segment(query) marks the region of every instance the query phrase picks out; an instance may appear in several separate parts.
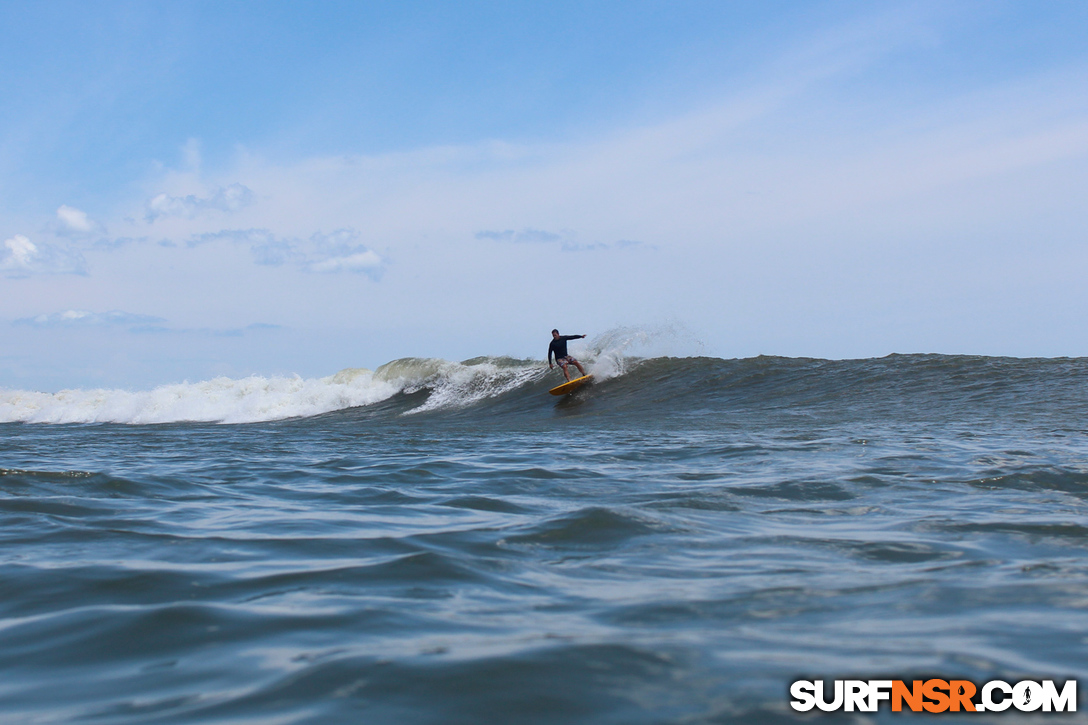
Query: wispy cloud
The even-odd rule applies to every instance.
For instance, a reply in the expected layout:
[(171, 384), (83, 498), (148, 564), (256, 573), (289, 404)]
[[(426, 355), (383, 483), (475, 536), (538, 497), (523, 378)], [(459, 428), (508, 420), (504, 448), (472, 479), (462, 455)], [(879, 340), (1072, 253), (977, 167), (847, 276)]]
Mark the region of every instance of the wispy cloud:
[(387, 263), (379, 254), (360, 243), (361, 234), (357, 230), (346, 228), (327, 233), (316, 233), (305, 239), (294, 237), (280, 237), (267, 229), (223, 230), (217, 232), (194, 235), (186, 242), (190, 246), (220, 241), (228, 241), (245, 245), (249, 247), (257, 264), (271, 266), (294, 265), (305, 271), (316, 273), (331, 273), (344, 272), (365, 274), (373, 279), (379, 279)]
[(105, 237), (94, 241), (92, 248), (102, 250), (115, 250), (129, 245), (148, 242), (149, 237), (144, 237), (135, 238), (133, 237), (125, 237), (109, 238)]
[(17, 319), (12, 324), (43, 328), (72, 327), (130, 327), (159, 324), (166, 321), (162, 318), (153, 316), (136, 314), (117, 310), (105, 312), (94, 312), (83, 310), (66, 310), (61, 312), (38, 315), (34, 317)]
[(564, 252), (576, 252), (614, 250), (627, 250), (636, 248), (649, 249), (656, 249), (656, 246), (646, 244), (640, 241), (622, 239), (613, 243), (601, 242), (593, 242), (587, 243), (577, 241), (578, 234), (571, 230), (564, 230), (561, 234), (542, 230), (527, 228), (521, 231), (507, 230), (500, 231), (488, 230), (479, 231), (475, 235), (475, 239), (517, 243), (543, 243), (562, 242), (560, 249)]
[(558, 241), (563, 238), (562, 235), (542, 230), (527, 228), (521, 231), (507, 230), (499, 231), (485, 230), (477, 232), (475, 236), (478, 239), (484, 239), (498, 241), (506, 241), (520, 243), (534, 243)]
[(13, 325), (45, 329), (104, 328), (125, 329), (129, 332), (137, 334), (196, 335), (210, 337), (241, 337), (248, 333), (256, 333), (283, 329), (280, 325), (265, 323), (255, 323), (240, 327), (218, 328), (203, 327), (199, 328), (177, 327), (170, 326), (165, 318), (116, 310), (104, 312), (70, 309), (68, 310), (13, 320)]
[(341, 272), (362, 273), (377, 279), (383, 270), (385, 262), (378, 254), (359, 243), (360, 234), (352, 229), (340, 229), (328, 234), (317, 233), (311, 236), (304, 248), (307, 257), (303, 265), (308, 271), (320, 273)]
[(243, 327), (221, 328), (174, 328), (163, 325), (145, 325), (134, 327), (130, 331), (135, 333), (157, 335), (192, 335), (206, 337), (243, 337), (250, 333), (258, 333), (285, 329), (280, 325), (264, 323), (254, 323)]
[(581, 252), (588, 251), (650, 249), (655, 250), (659, 248), (655, 245), (651, 245), (640, 241), (632, 240), (621, 240), (611, 243), (606, 243), (602, 242), (583, 244), (572, 242), (566, 242), (561, 247), (562, 252)]
[(4, 241), (4, 247), (0, 254), (0, 272), (10, 278), (17, 278), (40, 274), (86, 274), (86, 262), (82, 255), (77, 251), (56, 245), (32, 241), (24, 235), (17, 234)]
[(252, 228), (254, 229), (228, 229), (192, 235), (185, 242), (186, 246), (191, 247), (212, 243), (225, 241), (247, 245), (252, 249), (264, 248), (270, 246), (283, 245), (290, 246), (286, 240), (280, 240), (268, 229)]
[(208, 211), (216, 211), (230, 213), (238, 211), (253, 203), (254, 195), (251, 189), (241, 183), (233, 183), (225, 187), (220, 187), (207, 197), (200, 197), (192, 194), (185, 196), (172, 196), (162, 192), (146, 202), (145, 220), (149, 223), (164, 217), (176, 217), (192, 219)]

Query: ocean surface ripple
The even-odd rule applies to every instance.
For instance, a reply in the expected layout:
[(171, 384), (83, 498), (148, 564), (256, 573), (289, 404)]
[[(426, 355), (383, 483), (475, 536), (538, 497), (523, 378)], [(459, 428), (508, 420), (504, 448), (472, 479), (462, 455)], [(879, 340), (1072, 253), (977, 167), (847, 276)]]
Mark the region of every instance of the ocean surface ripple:
[[(572, 397), (554, 398), (545, 392), (559, 380), (538, 362), (485, 357), (461, 363), (410, 359), (317, 380), (251, 378), (169, 386), (151, 391), (0, 391), (0, 719), (5, 723), (699, 723), (808, 722), (789, 708), (789, 683), (799, 678), (958, 676), (971, 681), (1085, 678), (1088, 605), (1088, 360), (899, 355), (869, 360), (635, 358), (598, 351), (587, 356), (599, 379)], [(850, 715), (850, 722), (912, 722), (909, 714)]]

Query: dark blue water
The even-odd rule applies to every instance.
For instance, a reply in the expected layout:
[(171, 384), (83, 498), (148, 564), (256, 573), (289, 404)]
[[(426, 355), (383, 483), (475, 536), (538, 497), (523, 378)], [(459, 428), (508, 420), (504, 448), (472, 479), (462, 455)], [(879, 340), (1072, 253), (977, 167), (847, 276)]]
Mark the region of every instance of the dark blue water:
[[(670, 359), (628, 361), (573, 398), (547, 396), (556, 379), (508, 360), (429, 370), (365, 406), (336, 388), (344, 406), (319, 415), (244, 423), (2, 423), (0, 430), (0, 721), (7, 723), (731, 723), (808, 721), (789, 709), (788, 683), (798, 678), (955, 676), (976, 681), (1088, 676), (1088, 359), (1026, 360), (937, 356), (894, 356), (863, 361)], [(164, 393), (142, 398), (92, 390), (39, 398), (7, 392), (8, 420), (163, 418)], [(261, 410), (221, 385), (216, 393), (190, 385), (188, 410)], [(884, 712), (848, 721), (905, 722), (911, 717)], [(222, 396), (194, 409), (192, 396)]]

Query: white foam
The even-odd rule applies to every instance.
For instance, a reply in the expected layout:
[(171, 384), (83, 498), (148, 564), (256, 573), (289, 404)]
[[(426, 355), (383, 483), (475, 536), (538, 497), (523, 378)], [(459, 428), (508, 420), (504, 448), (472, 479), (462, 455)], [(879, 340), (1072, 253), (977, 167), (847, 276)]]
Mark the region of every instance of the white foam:
[(496, 360), (486, 359), (472, 364), (455, 363), (440, 361), (432, 375), (417, 385), (431, 388), (431, 393), (424, 404), (409, 412), (414, 413), (452, 407), (464, 407), (488, 398), (496, 397), (542, 377), (547, 373), (542, 364), (518, 361), (522, 364), (499, 364)]
[(344, 408), (372, 404), (396, 394), (398, 388), (388, 383), (374, 380), (371, 371), (355, 370), (320, 379), (252, 376), (240, 379), (220, 378), (194, 383), (171, 384), (140, 392), (101, 389), (83, 390), (63, 390), (55, 394), (20, 391), (0, 391), (0, 421), (40, 423), (99, 423), (103, 422), (141, 424), (187, 421), (233, 423), (253, 422), (315, 415)]
[(376, 371), (350, 368), (321, 379), (252, 376), (240, 379), (222, 377), (195, 383), (178, 383), (138, 392), (114, 389), (65, 390), (55, 393), (0, 390), (0, 422), (55, 423), (109, 423), (146, 424), (188, 421), (193, 422), (247, 423), (309, 416), (377, 403), (403, 391), (409, 394), (428, 387), (432, 391), (427, 401), (413, 412), (466, 405), (507, 392), (543, 374), (542, 364), (490, 358), (463, 364), (436, 359), (403, 359), (382, 366)]

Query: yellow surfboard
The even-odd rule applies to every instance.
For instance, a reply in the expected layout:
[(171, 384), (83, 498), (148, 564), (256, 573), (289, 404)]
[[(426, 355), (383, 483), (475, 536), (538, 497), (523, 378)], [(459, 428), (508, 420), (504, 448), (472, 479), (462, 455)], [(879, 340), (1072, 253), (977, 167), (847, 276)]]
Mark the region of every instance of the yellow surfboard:
[(560, 395), (572, 393), (579, 388), (593, 377), (592, 373), (572, 380), (551, 389), (549, 392), (553, 395)]

